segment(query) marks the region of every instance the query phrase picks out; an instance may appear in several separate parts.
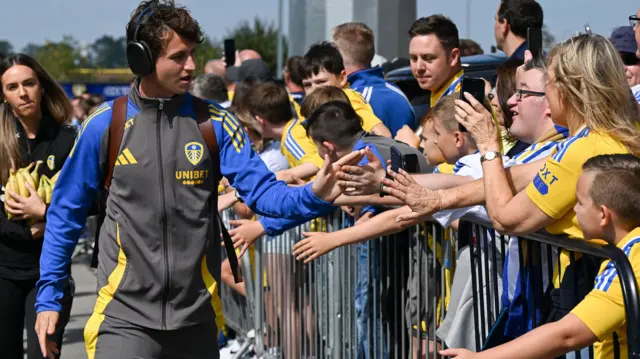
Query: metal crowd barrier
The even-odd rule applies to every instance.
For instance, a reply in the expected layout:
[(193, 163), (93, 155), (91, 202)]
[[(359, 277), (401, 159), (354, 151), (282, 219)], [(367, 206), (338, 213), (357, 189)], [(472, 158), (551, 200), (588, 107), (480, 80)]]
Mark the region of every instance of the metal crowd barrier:
[[(589, 278), (574, 275), (576, 263), (585, 263), (587, 270), (600, 267), (593, 257), (613, 259), (621, 279), (627, 314), (628, 358), (640, 358), (640, 317), (637, 285), (627, 258), (616, 246), (603, 246), (541, 234), (512, 239), (501, 235), (480, 221), (464, 218), (457, 233), (433, 223), (426, 223), (393, 235), (337, 249), (304, 266), (291, 255), (293, 244), (301, 239), (303, 231), (336, 231), (351, 225), (341, 212), (331, 216), (291, 230), (280, 236), (256, 242), (253, 272), (247, 254), (242, 260), (247, 286), (247, 298), (238, 295), (223, 285), (221, 294), (228, 326), (247, 338), (239, 359), (251, 345), (257, 357), (285, 358), (439, 358), (438, 350), (448, 347), (460, 347), (478, 351), (497, 345), (509, 339), (508, 333), (524, 333), (571, 310), (552, 303), (562, 292), (552, 289), (556, 276), (562, 275), (566, 283), (578, 280), (589, 282), (588, 289), (592, 289), (595, 273)], [(511, 250), (510, 239), (520, 245), (507, 261), (516, 267), (521, 289), (520, 316), (512, 316), (512, 303), (503, 303), (503, 270), (506, 254)], [(593, 356), (593, 348), (586, 348), (566, 358), (585, 358)], [(578, 303), (586, 293), (571, 293), (573, 302)], [(562, 258), (568, 258), (569, 269), (563, 274)], [(561, 249), (572, 252), (560, 254)], [(226, 218), (233, 216), (227, 211)]]
[[(626, 315), (626, 323), (628, 358), (640, 359), (640, 301), (634, 273), (627, 256), (615, 245), (606, 245), (542, 233), (509, 238), (497, 233), (485, 222), (472, 218), (466, 218), (459, 232), (459, 241), (467, 243), (470, 249), (470, 267), (478, 269), (470, 271), (474, 296), (473, 301), (474, 333), (475, 349), (480, 350), (492, 347), (510, 340), (543, 324), (558, 320), (568, 313), (593, 289), (594, 281), (603, 260), (610, 259), (614, 264), (621, 283)], [(509, 279), (506, 283), (519, 283), (522, 302), (516, 308), (500, 306), (499, 283), (505, 278), (501, 278), (504, 256), (517, 242), (517, 251), (510, 251), (511, 260), (517, 260), (517, 276)], [(581, 350), (566, 354), (566, 358), (594, 358), (594, 347), (590, 346)], [(508, 332), (515, 334), (509, 337)]]

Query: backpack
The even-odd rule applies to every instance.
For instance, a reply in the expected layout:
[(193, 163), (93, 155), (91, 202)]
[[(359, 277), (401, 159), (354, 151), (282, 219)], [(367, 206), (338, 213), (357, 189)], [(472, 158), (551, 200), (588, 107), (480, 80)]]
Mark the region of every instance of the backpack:
[[(100, 229), (106, 215), (106, 205), (115, 164), (122, 141), (128, 105), (128, 96), (123, 96), (114, 100), (111, 123), (109, 128), (108, 149), (108, 159), (104, 173), (104, 189), (100, 192), (98, 200), (98, 215), (95, 241), (91, 263), (91, 268), (97, 268), (98, 262)], [(195, 96), (191, 96), (196, 119), (203, 138), (207, 145), (213, 163), (214, 189), (216, 189), (221, 178), (219, 149), (213, 126), (210, 126), (208, 106), (207, 102)], [(235, 282), (239, 284), (242, 280), (239, 273), (238, 259), (235, 252), (233, 242), (217, 211), (217, 194), (212, 207), (216, 212), (216, 228), (222, 232), (223, 240)], [(216, 245), (214, 240), (208, 245)]]

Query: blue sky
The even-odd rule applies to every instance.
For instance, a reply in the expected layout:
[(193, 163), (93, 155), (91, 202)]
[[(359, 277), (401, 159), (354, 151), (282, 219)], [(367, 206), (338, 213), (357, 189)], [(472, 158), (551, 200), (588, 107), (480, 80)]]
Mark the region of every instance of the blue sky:
[[(68, 34), (85, 43), (90, 43), (103, 34), (119, 36), (124, 34), (124, 27), (130, 13), (137, 4), (137, 0), (110, 0), (106, 1), (86, 0), (6, 0), (2, 7), (4, 16), (0, 20), (0, 39), (8, 39), (19, 51), (29, 42), (42, 43), (46, 39), (58, 42), (64, 34)], [(635, 13), (640, 5), (639, 0), (539, 0), (545, 11), (545, 22), (558, 40), (566, 39), (582, 29), (585, 23), (589, 23), (594, 32), (608, 35), (615, 26), (628, 25), (628, 16)], [(212, 37), (222, 38), (229, 29), (242, 20), (258, 17), (276, 22), (277, 0), (176, 0), (187, 7), (202, 25), (206, 34)], [(465, 4), (467, 0), (418, 0), (418, 16), (424, 16), (435, 13), (442, 13), (452, 18), (458, 25), (462, 38), (469, 34), (487, 50), (494, 44), (493, 33), (493, 19), (499, 0), (469, 0), (471, 5), (471, 25), (468, 33), (466, 24)], [(288, 30), (286, 24), (288, 0), (284, 0), (285, 6), (285, 34)]]

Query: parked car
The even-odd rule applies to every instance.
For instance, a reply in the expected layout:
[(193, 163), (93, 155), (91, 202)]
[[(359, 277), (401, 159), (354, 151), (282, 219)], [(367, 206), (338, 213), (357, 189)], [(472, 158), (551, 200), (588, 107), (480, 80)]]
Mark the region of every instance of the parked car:
[[(416, 120), (419, 124), (419, 120), (429, 108), (430, 93), (420, 88), (409, 67), (404, 67), (391, 71), (385, 75), (386, 80), (394, 84), (400, 88), (407, 97), (414, 108), (416, 115)], [(487, 54), (464, 57), (461, 60), (465, 75), (471, 77), (479, 77), (484, 78), (494, 84), (496, 76), (496, 70), (507, 58), (504, 53), (496, 53), (494, 54)]]

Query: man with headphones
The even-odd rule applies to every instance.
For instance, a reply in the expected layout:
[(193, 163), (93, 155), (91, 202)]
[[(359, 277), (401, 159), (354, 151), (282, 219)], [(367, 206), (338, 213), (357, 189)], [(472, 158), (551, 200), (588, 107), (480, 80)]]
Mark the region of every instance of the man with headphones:
[[(134, 12), (127, 26), (127, 56), (130, 68), (137, 76), (129, 96), (105, 103), (84, 122), (81, 134), (59, 177), (49, 211), (41, 261), (41, 276), (36, 305), (38, 315), (36, 326), (43, 355), (52, 357), (56, 349), (45, 338), (53, 332), (61, 308), (62, 288), (73, 249), (83, 228), (88, 210), (98, 195), (108, 188), (108, 196), (104, 202), (104, 221), (100, 230), (97, 301), (84, 333), (88, 358), (218, 358), (217, 335), (224, 322), (219, 291), (221, 258), (220, 231), (225, 232), (216, 220), (218, 179), (223, 175), (236, 190), (239, 196), (254, 212), (271, 217), (311, 219), (331, 211), (331, 203), (340, 194), (334, 169), (327, 160), (312, 184), (291, 189), (276, 178), (252, 150), (248, 137), (236, 118), (219, 105), (195, 98), (188, 91), (195, 66), (193, 53), (204, 37), (199, 26), (186, 9), (169, 0), (143, 1)], [(363, 154), (356, 153), (342, 162), (357, 163)]]

